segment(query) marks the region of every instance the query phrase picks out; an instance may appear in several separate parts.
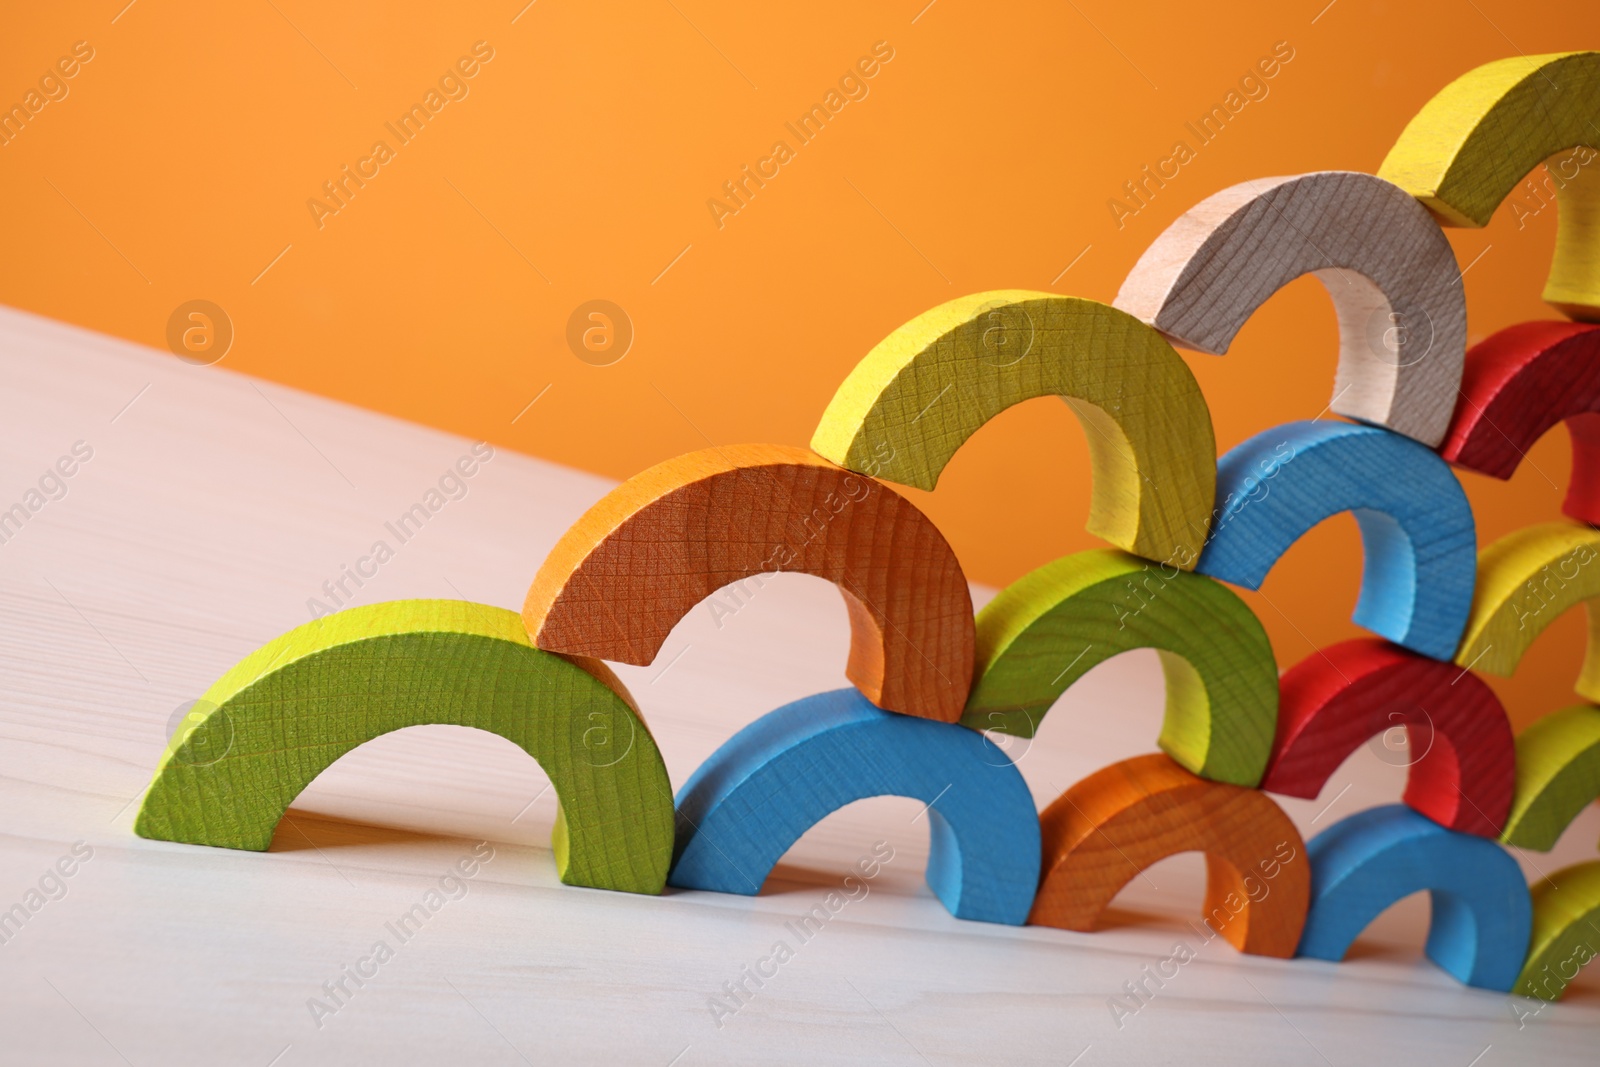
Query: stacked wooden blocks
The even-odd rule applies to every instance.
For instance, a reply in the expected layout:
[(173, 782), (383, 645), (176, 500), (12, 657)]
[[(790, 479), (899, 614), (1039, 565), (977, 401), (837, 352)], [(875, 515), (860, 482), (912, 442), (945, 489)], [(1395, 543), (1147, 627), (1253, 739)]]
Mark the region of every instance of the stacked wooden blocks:
[[(341, 754), (383, 732), (429, 722), (473, 726), (511, 738), (545, 767), (561, 800), (553, 847), (563, 882), (655, 894), (665, 885), (753, 895), (798, 836), (830, 812), (869, 795), (915, 796), (929, 806), (929, 887), (957, 918), (1091, 931), (1111, 899), (1144, 867), (1179, 851), (1203, 851), (1209, 867), (1204, 919), (1243, 953), (1338, 960), (1369, 921), (1403, 895), (1432, 893), (1427, 955), (1463, 983), (1554, 999), (1595, 951), (1600, 861), (1559, 870), (1531, 891), (1502, 843), (1545, 851), (1600, 790), (1600, 706), (1585, 704), (1549, 715), (1514, 739), (1504, 707), (1474, 671), (1511, 674), (1531, 641), (1562, 611), (1600, 596), (1600, 476), (1600, 326), (1556, 321), (1513, 325), (1468, 351), (1462, 274), (1440, 226), (1481, 226), (1528, 171), (1600, 130), (1600, 52), (1491, 62), (1449, 85), (1411, 121), (1376, 175), (1330, 172), (1246, 182), (1207, 198), (1156, 238), (1110, 304), (1041, 292), (995, 290), (941, 304), (894, 331), (853, 369), (824, 413), (808, 449), (768, 444), (706, 449), (667, 461), (622, 483), (565, 534), (536, 575), (521, 614), (462, 602), (402, 601), (349, 610), (293, 630), (245, 659), (207, 692), (193, 727), (164, 757), (135, 825), (143, 837), (261, 850), (296, 794)], [(603, 661), (650, 664), (675, 623), (716, 590), (775, 572), (816, 574), (840, 588), (850, 622), (849, 689), (809, 697), (767, 714), (729, 739), (674, 795), (641, 711)], [(1061, 558), (1015, 581), (974, 617), (965, 576), (940, 530), (889, 483), (930, 490), (964, 441), (1006, 407), (1047, 394), (1062, 397), (1085, 428), (1094, 476), (1089, 531), (1113, 546)], [(1262, 432), (1218, 458), (1207, 402), (1175, 345), (1221, 355), (1244, 322), (1281, 285), (1310, 272), (1324, 282), (1339, 314), (1340, 352), (1330, 409), (1355, 421), (1292, 422)], [(982, 732), (1031, 736), (1052, 704), (1094, 664), (1138, 647), (1158, 651), (1168, 694), (1159, 750), (1096, 771), (1037, 814), (1020, 771)], [(1266, 632), (1227, 583), (1253, 589), (1306, 530), (1339, 511), (1356, 515), (1366, 562), (1354, 621), (1377, 636), (1323, 648), (1280, 676)], [(1569, 426), (1575, 457), (1564, 522), (1530, 526), (1477, 552), (1473, 513), (1450, 464), (1507, 479), (1531, 444), (1558, 422)], [(1417, 753), (1402, 803), (1357, 813), (1306, 842), (1268, 793), (1315, 798), (1335, 768), (1368, 738), (1402, 726)], [(1575, 320), (1600, 320), (1600, 201), (1593, 182), (1557, 180), (1561, 227), (1545, 299)], [(1600, 627), (1575, 690), (1600, 703)]]

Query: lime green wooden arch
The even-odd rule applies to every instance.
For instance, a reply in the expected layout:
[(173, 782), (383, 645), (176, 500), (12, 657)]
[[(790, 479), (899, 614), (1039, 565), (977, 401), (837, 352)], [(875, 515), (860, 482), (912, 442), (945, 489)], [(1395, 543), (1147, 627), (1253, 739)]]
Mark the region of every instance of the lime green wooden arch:
[(1088, 531), (1113, 545), (1191, 571), (1203, 546), (1214, 503), (1216, 448), (1209, 408), (1189, 367), (1159, 332), (1130, 314), (1092, 300), (1027, 290), (997, 290), (957, 298), (916, 316), (874, 347), (850, 372), (825, 410), (810, 444), (818, 455), (858, 473), (931, 491), (958, 448), (992, 418), (1013, 405), (1045, 395), (1062, 396), (1085, 428), (1093, 475)]
[(296, 628), (249, 655), (213, 685), (197, 706), (194, 727), (167, 750), (141, 807), (134, 831), (146, 838), (264, 851), (287, 807), (316, 776), (346, 753), (381, 734), (421, 724), (452, 724), (482, 729), (513, 741), (536, 760), (549, 776), (561, 803), (552, 841), (561, 881), (574, 885), (659, 894), (670, 862), (674, 835), (671, 787), (660, 753), (625, 689), (602, 663), (535, 649), (517, 612), (458, 601), (408, 600), (351, 609)]
[(1537, 879), (1531, 887), (1533, 918), (1529, 952), (1513, 993), (1552, 1001), (1559, 1000), (1580, 969), (1600, 952), (1600, 861), (1590, 861), (1565, 868), (1546, 878)]
[(1167, 704), (1159, 745), (1185, 768), (1205, 778), (1248, 787), (1257, 787), (1268, 763), (1276, 725), (1279, 679), (1270, 642), (1255, 615), (1237, 596), (1214, 579), (1162, 566), (1116, 550), (1093, 550), (1064, 557), (1031, 572), (1000, 592), (978, 615), (976, 679), (961, 723), (1030, 738), (1054, 701), (1091, 668), (1112, 656), (1137, 648), (1156, 648), (1166, 677)]
[(1504, 844), (1526, 849), (1550, 851), (1576, 816), (1600, 796), (1600, 709), (1592, 705), (1576, 705), (1542, 717), (1516, 736), (1516, 778), (1512, 805), (1500, 839)]

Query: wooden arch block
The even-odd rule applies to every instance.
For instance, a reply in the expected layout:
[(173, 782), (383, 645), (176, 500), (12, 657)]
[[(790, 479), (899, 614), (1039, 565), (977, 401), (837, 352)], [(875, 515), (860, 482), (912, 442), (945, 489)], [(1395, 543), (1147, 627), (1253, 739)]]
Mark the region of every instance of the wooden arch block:
[(1592, 861), (1567, 867), (1537, 881), (1530, 887), (1533, 913), (1531, 942), (1526, 960), (1512, 993), (1553, 1001), (1561, 999), (1571, 981), (1582, 967), (1600, 953), (1600, 861)]
[(975, 732), (957, 726), (886, 713), (849, 688), (808, 697), (773, 711), (738, 732), (702, 764), (678, 792), (678, 849), (669, 881), (673, 886), (755, 896), (774, 865), (805, 831), (835, 810), (860, 799), (888, 795), (914, 798), (926, 802), (931, 838), (925, 878), (936, 896), (956, 918), (1019, 925), (1025, 921), (1038, 883), (1040, 860), (1039, 822), (1029, 790), (1016, 767)]
[(825, 411), (811, 446), (829, 460), (889, 481), (932, 490), (948, 461), (968, 438), (998, 413), (1022, 401), (1051, 394), (1065, 398), (1085, 428), (1094, 479), (1088, 531), (1122, 549), (1189, 570), (1197, 556), (1213, 501), (1215, 442), (1208, 408), (1193, 374), (1172, 347), (1155, 331), (1132, 316), (1092, 300), (1021, 290), (1002, 290), (958, 298), (917, 316), (880, 343), (850, 372)]
[(1305, 918), (1311, 878), (1301, 838), (1290, 820), (1264, 792), (1200, 779), (1159, 752), (1114, 763), (1073, 785), (1041, 814), (1045, 872), (1029, 922), (1089, 933), (1116, 894), (1140, 872), (1164, 857), (1187, 851), (1203, 851), (1207, 860), (1206, 920), (1242, 953), (1288, 958), (1294, 954)]
[(533, 647), (518, 615), (504, 609), (458, 601), (406, 600), (353, 608), (298, 627), (246, 657), (209, 689), (197, 706), (198, 719), (181, 742), (168, 749), (143, 802), (134, 831), (146, 838), (264, 851), (289, 804), (317, 775), (355, 747), (382, 734), (418, 724), (469, 726), (505, 737), (531, 755), (547, 773), (562, 804), (552, 840), (560, 876), (568, 884), (654, 894), (663, 886), (673, 843), (671, 785), (657, 747), (623, 686), (602, 662), (550, 655)]
[(1432, 961), (1464, 984), (1503, 992), (1510, 991), (1523, 965), (1531, 929), (1531, 902), (1517, 862), (1497, 844), (1485, 838), (1452, 832), (1403, 805), (1386, 805), (1357, 812), (1318, 835), (1307, 845), (1312, 872), (1312, 899), (1298, 955), (1337, 962), (1343, 959), (1354, 940), (1379, 914), (1404, 897), (1423, 890), (1430, 891), (1432, 914), (1425, 952)]
[(1258, 589), (1281, 554), (1312, 527), (1335, 513), (1352, 511), (1360, 526), (1365, 557), (1363, 577), (1354, 622), (1419, 654), (1448, 661), (1454, 653), (1473, 597), (1475, 530), (1471, 507), (1454, 473), (1434, 452), (1409, 439), (1379, 428), (1328, 421), (1299, 421), (1268, 429), (1232, 449), (1218, 461), (1218, 511), (1197, 571), (1250, 589)]
[[(1455, 659), (1462, 666), (1505, 677), (1512, 675), (1526, 650), (1553, 620), (1573, 606), (1600, 596), (1600, 531), (1562, 521), (1525, 527), (1485, 547), (1478, 555), (1477, 582), (1470, 618)], [(1600, 632), (1597, 628), (1597, 611), (1589, 610), (1590, 632), (1585, 660), (1574, 690), (1587, 699), (1600, 701)]]
[(1600, 525), (1600, 326), (1551, 321), (1522, 323), (1501, 330), (1468, 351), (1454, 420), (1439, 453), (1455, 465), (1504, 480), (1511, 477), (1526, 452), (1553, 426), (1565, 421), (1572, 441), (1572, 470), (1563, 509), (1568, 516), (1591, 525)]
[(1443, 437), (1453, 409), (1466, 341), (1466, 310), (1460, 270), (1449, 243), (1433, 218), (1408, 192), (1378, 177), (1357, 172), (1329, 171), (1243, 182), (1210, 196), (1185, 213), (1152, 242), (1123, 283), (1114, 304), (1160, 330), (1180, 346), (1223, 355), (1240, 328), (1273, 293), (1293, 279), (1310, 273), (1325, 285), (1335, 305), (1340, 331), (1340, 352), (1330, 408), (1340, 414), (1382, 426), (1433, 446)]
[(1261, 788), (1278, 794), (1316, 799), (1335, 770), (1365, 741), (1399, 727), (1408, 734), (1408, 779), (1403, 802), (1451, 830), (1488, 837), (1498, 836), (1505, 822), (1517, 776), (1517, 760), (1510, 723), (1500, 700), (1480, 678), (1451, 664), (1419, 656), (1382, 641), (1358, 638), (1315, 651), (1282, 675), (1276, 740)]
[(1440, 91), (1412, 118), (1378, 170), (1379, 175), (1412, 193), (1447, 226), (1486, 226), (1495, 209), (1539, 163), (1566, 149), (1578, 149), (1553, 171), (1559, 213), (1556, 249), (1543, 299), (1575, 319), (1593, 319), (1600, 315), (1600, 191), (1593, 176), (1579, 171), (1595, 159), (1596, 116), (1600, 116), (1600, 52), (1572, 52), (1502, 59), (1473, 69)]
[(1255, 787), (1266, 765), (1277, 717), (1277, 669), (1268, 637), (1254, 614), (1238, 597), (1218, 582), (1109, 549), (1078, 553), (1047, 564), (1006, 587), (978, 614), (975, 681), (962, 724), (1031, 738), (1049, 707), (1084, 674), (1104, 660), (1136, 648), (1158, 649), (1166, 677), (1167, 708), (1159, 745), (1180, 764), (1203, 778)]
[(539, 569), (523, 608), (523, 619), (539, 648), (641, 665), (651, 663), (672, 628), (698, 603), (724, 586), (773, 572), (800, 572), (837, 584), (848, 608), (852, 638), (846, 676), (873, 702), (889, 710), (951, 723), (959, 717), (969, 689), (973, 658), (973, 617), (968, 585), (951, 548), (929, 519), (908, 501), (880, 483), (835, 466), (798, 447), (763, 444), (711, 448), (670, 459), (625, 481), (590, 509), (564, 534)]
[(1549, 852), (1575, 817), (1600, 796), (1600, 709), (1589, 705), (1578, 705), (1550, 714), (1528, 726), (1516, 739), (1516, 791), (1502, 839), (1511, 846)]

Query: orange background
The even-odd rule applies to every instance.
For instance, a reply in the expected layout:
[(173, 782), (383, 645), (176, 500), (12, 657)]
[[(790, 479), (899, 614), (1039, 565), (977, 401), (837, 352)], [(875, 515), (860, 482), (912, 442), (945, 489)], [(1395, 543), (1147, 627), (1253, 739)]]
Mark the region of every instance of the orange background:
[[(982, 4), (959, 0), (771, 5), (684, 0), (595, 3), (318, 4), (300, 0), (215, 4), (112, 0), (14, 11), (0, 40), (0, 101), (17, 101), (80, 39), (95, 55), (0, 154), (0, 187), (9, 206), (0, 302), (161, 348), (171, 310), (197, 297), (226, 308), (237, 336), (222, 365), (618, 478), (706, 442), (806, 441), (839, 380), (870, 347), (907, 318), (957, 295), (1007, 286), (1110, 299), (1147, 242), (1195, 200), (1246, 178), (1330, 168), (1374, 170), (1411, 114), (1450, 79), (1489, 59), (1596, 46), (1600, 15), (1593, 2), (1310, 2)], [(1059, 402), (1040, 399), (1005, 413), (956, 457), (935, 495), (911, 493), (948, 535), (973, 579), (1001, 585), (1053, 557), (1087, 547), (1088, 463), (1082, 431)], [(1274, 297), (1244, 329), (1227, 358), (1191, 355), (1224, 449), (1272, 424), (1315, 415), (1327, 403), (1337, 345), (1333, 312), (1318, 283), (1303, 278)], [(1341, 515), (1295, 546), (1252, 600), (1286, 666), (1320, 645), (1349, 636), (1361, 554), (1353, 520)], [(1487, 230), (1450, 233), (1466, 273), (1472, 341), (1519, 320), (1554, 316), (1538, 299), (1553, 242), (1554, 208), (1520, 221), (1506, 205)], [(1219, 136), (1119, 230), (1106, 203), (1177, 140), (1280, 40), (1295, 56)], [(1483, 541), (1556, 516), (1569, 464), (1564, 430), (1544, 439), (1508, 485), (1465, 474)], [(1570, 615), (1530, 652), (1515, 682), (1498, 684), (1519, 723), (1571, 702), (1584, 628)], [(625, 359), (601, 368), (578, 360), (564, 342), (568, 314), (595, 297), (626, 308), (637, 336)], [(785, 129), (880, 40), (895, 54), (817, 139), (801, 148)], [(410, 145), (385, 130), (481, 39), (495, 54)], [(720, 229), (705, 203), (783, 138), (797, 157)], [(397, 155), (321, 228), (306, 203), (382, 138)]]

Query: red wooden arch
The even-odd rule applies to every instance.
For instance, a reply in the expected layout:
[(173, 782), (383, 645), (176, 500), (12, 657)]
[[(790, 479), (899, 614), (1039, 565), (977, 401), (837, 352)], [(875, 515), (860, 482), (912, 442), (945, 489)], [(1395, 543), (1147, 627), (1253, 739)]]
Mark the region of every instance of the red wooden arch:
[(1461, 467), (1503, 479), (1509, 479), (1526, 453), (1549, 428), (1566, 421), (1573, 447), (1572, 472), (1562, 510), (1574, 519), (1600, 526), (1600, 325), (1559, 321), (1537, 321), (1508, 326), (1468, 351), (1452, 426), (1439, 450), (1444, 459)]
[(1498, 836), (1508, 814), (1516, 779), (1514, 736), (1503, 705), (1481, 678), (1454, 665), (1419, 656), (1384, 641), (1357, 638), (1314, 652), (1280, 678), (1280, 709), (1273, 753), (1260, 788), (1284, 795), (1315, 799), (1339, 765), (1362, 743), (1391, 729), (1404, 726), (1409, 736), (1409, 777), (1403, 800), (1408, 806), (1452, 830), (1488, 837)]

